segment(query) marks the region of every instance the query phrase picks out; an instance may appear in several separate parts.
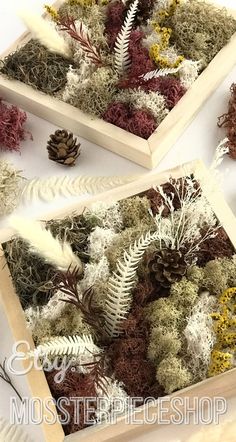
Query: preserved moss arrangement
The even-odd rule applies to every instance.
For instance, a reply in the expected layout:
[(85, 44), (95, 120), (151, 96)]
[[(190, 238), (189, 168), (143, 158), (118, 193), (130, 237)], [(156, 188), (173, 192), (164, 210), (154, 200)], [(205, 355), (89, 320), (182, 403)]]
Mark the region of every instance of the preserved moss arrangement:
[(47, 94), (52, 95), (80, 109), (93, 117), (98, 117), (145, 139), (149, 138), (162, 121), (215, 56), (227, 43), (236, 30), (236, 21), (223, 10), (199, 0), (133, 0), (67, 0), (58, 10), (46, 5), (47, 19), (32, 16), (29, 12), (22, 13), (22, 17), (32, 34), (33, 39), (3, 60), (0, 72), (8, 77), (19, 80)]
[[(66, 409), (72, 419), (63, 426), (67, 435), (88, 426), (81, 411), (79, 422), (74, 422), (74, 397), (94, 397), (93, 409), (90, 413), (91, 425), (101, 421), (114, 411), (115, 397), (124, 403), (124, 412), (130, 397), (140, 397), (140, 405), (147, 398), (158, 398), (235, 367), (236, 323), (235, 307), (236, 289), (236, 264), (235, 251), (228, 237), (218, 221), (194, 176), (187, 176), (177, 180), (171, 179), (162, 186), (154, 187), (140, 194), (113, 203), (97, 202), (80, 215), (73, 215), (64, 219), (48, 221), (45, 225), (16, 217), (12, 219), (12, 224), (19, 236), (4, 244), (5, 253), (16, 290), (24, 310), (27, 325), (32, 333), (36, 348), (26, 356), (59, 361), (66, 360), (68, 365), (61, 379), (56, 368), (45, 373), (53, 396), (57, 401), (60, 397), (68, 398)], [(109, 400), (109, 407), (105, 409), (108, 401), (100, 402), (101, 397)]]

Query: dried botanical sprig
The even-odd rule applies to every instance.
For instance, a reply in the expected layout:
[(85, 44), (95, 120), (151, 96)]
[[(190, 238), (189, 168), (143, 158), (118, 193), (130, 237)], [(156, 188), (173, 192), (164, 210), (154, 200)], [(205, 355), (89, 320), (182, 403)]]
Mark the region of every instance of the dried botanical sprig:
[[(2, 365), (0, 362), (0, 379), (1, 379), (9, 385), (11, 386), (11, 387), (17, 395), (22, 402), (22, 398), (21, 396), (14, 385), (9, 375), (6, 370), (6, 358), (3, 363)], [(2, 440), (1, 437), (1, 431), (0, 434), (0, 440)], [(4, 440), (5, 442), (5, 439)]]
[(27, 27), (31, 32), (31, 33), (35, 39), (39, 40), (40, 43), (46, 47), (49, 51), (57, 53), (65, 57), (71, 58), (70, 46), (63, 37), (59, 35), (54, 26), (41, 17), (31, 12), (27, 9), (28, 10), (21, 10), (19, 14), (20, 18), (22, 19)]
[(70, 37), (77, 41), (88, 59), (97, 66), (100, 67), (103, 65), (103, 61), (99, 52), (99, 49), (92, 45), (89, 35), (84, 28), (83, 24), (81, 21), (77, 29), (75, 21), (73, 17), (66, 16), (68, 17), (59, 18), (57, 22), (59, 26), (60, 30), (67, 32)]
[(140, 76), (144, 81), (148, 81), (154, 78), (158, 78), (159, 77), (168, 75), (177, 73), (181, 68), (182, 64), (175, 68), (169, 68), (157, 69), (149, 72), (145, 74)]
[(226, 153), (227, 154), (229, 151), (228, 143), (229, 141), (227, 137), (220, 142), (215, 151), (215, 152), (210, 168), (211, 171), (216, 173), (217, 172), (217, 168), (219, 167), (223, 160)]
[(40, 357), (51, 355), (49, 356), (74, 356), (78, 357), (83, 356), (87, 353), (94, 354), (99, 354), (99, 349), (94, 343), (91, 335), (83, 335), (82, 337), (75, 335), (77, 336), (62, 336), (56, 337), (40, 345), (33, 350), (27, 353), (26, 356), (30, 358), (35, 356)]
[(103, 310), (99, 307), (97, 305), (94, 299), (94, 293), (92, 287), (84, 291), (80, 297), (78, 284), (79, 276), (77, 269), (70, 269), (69, 267), (66, 273), (59, 272), (57, 276), (57, 283), (55, 287), (56, 290), (59, 290), (68, 296), (62, 301), (75, 305), (82, 313), (84, 317), (84, 321), (94, 329), (100, 336), (104, 336), (104, 323)]
[(129, 54), (129, 44), (130, 36), (135, 17), (138, 9), (139, 0), (133, 0), (135, 1), (131, 4), (121, 30), (117, 37), (115, 44), (114, 52), (115, 56), (115, 67), (118, 72), (122, 74), (128, 70), (131, 62)]
[(97, 394), (100, 390), (106, 397), (107, 395), (108, 379), (107, 380), (106, 374), (107, 366), (107, 362), (105, 353), (102, 353), (102, 355), (98, 355), (99, 357), (94, 359), (94, 361), (90, 363), (84, 364), (82, 364), (82, 366), (89, 370), (89, 376), (86, 384), (89, 390), (95, 385)]
[(70, 267), (81, 273), (83, 267), (79, 258), (74, 254), (70, 245), (66, 242), (60, 241), (56, 238), (54, 238), (50, 231), (45, 229), (41, 223), (30, 219), (14, 216), (10, 221), (11, 225), (22, 238), (30, 244), (32, 251), (41, 256), (48, 262), (52, 264), (57, 268), (65, 272)]

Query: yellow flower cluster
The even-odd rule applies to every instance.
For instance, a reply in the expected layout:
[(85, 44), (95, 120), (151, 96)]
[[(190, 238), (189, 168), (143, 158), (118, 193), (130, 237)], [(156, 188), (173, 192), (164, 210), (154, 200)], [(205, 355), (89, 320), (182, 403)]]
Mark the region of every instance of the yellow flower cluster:
[(162, 9), (158, 11), (158, 18), (159, 22), (161, 22), (165, 20), (168, 17), (174, 14), (176, 9), (180, 3), (182, 1), (180, 0), (172, 0), (172, 2), (168, 9)]
[(167, 56), (163, 55), (162, 52), (169, 48), (169, 42), (172, 31), (171, 28), (163, 27), (161, 27), (158, 23), (154, 22), (153, 24), (155, 32), (159, 35), (160, 39), (160, 43), (154, 44), (150, 47), (150, 49), (149, 54), (151, 59), (161, 68), (177, 68), (184, 59), (184, 58), (185, 57), (181, 56), (176, 57), (175, 61), (173, 62), (170, 61)]
[[(211, 360), (208, 372), (209, 376), (214, 376), (220, 373), (224, 372), (233, 367), (233, 354), (236, 348), (236, 317), (232, 315), (234, 315), (236, 311), (236, 287), (232, 287), (224, 291), (219, 300), (220, 307), (220, 312), (214, 313), (211, 316), (214, 322), (214, 327), (217, 338), (217, 342), (212, 352), (211, 356)], [(226, 348), (233, 353), (229, 353), (225, 352)]]
[(232, 354), (220, 351), (221, 350), (213, 350), (211, 356), (211, 360), (208, 371), (208, 376), (212, 377), (213, 376), (217, 375), (226, 371), (232, 368), (233, 365), (232, 362), (233, 357)]
[(83, 7), (92, 6), (97, 1), (93, 0), (67, 0), (67, 4), (71, 6), (75, 6), (78, 5)]
[(51, 17), (52, 20), (56, 22), (57, 22), (57, 21), (59, 17), (59, 15), (55, 8), (52, 7), (48, 5), (44, 5), (44, 7), (46, 11)]

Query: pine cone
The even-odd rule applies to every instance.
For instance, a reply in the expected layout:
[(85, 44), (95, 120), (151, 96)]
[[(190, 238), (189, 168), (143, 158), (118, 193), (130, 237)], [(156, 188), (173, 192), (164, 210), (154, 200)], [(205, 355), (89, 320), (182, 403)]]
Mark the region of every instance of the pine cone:
[(167, 249), (162, 250), (154, 253), (149, 263), (149, 269), (151, 274), (155, 279), (155, 280), (159, 282), (161, 286), (165, 288), (169, 288), (172, 283), (179, 281), (186, 272), (187, 264), (184, 257), (180, 251)]
[(56, 130), (55, 134), (51, 134), (47, 146), (49, 157), (50, 160), (66, 165), (71, 166), (75, 165), (76, 160), (80, 154), (80, 143), (77, 144), (77, 138), (74, 138), (73, 133), (69, 133), (65, 130)]

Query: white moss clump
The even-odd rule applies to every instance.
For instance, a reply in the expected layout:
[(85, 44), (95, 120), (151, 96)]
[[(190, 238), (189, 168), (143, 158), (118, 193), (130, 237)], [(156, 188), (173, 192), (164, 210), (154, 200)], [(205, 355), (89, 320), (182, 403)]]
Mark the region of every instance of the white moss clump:
[(117, 235), (113, 229), (108, 229), (102, 228), (97, 226), (90, 235), (88, 239), (89, 242), (88, 247), (88, 252), (90, 256), (90, 258), (96, 262), (98, 262), (105, 253), (105, 252)]
[(98, 219), (100, 227), (118, 230), (118, 231), (122, 229), (123, 223), (122, 216), (119, 203), (116, 202), (112, 203), (107, 203), (103, 201), (98, 201), (91, 206), (87, 212), (83, 215), (88, 219), (94, 216)]
[(197, 61), (189, 60), (185, 59), (181, 64), (179, 71), (179, 75), (182, 86), (186, 88), (187, 89), (189, 89), (199, 75), (199, 71), (201, 67), (201, 61)]
[(84, 272), (84, 277), (82, 281), (80, 283), (80, 287), (81, 287), (83, 291), (90, 288), (91, 287), (96, 285), (96, 283), (101, 283), (106, 282), (109, 277), (109, 264), (107, 259), (104, 255), (98, 262), (99, 263), (89, 263), (85, 265)]

